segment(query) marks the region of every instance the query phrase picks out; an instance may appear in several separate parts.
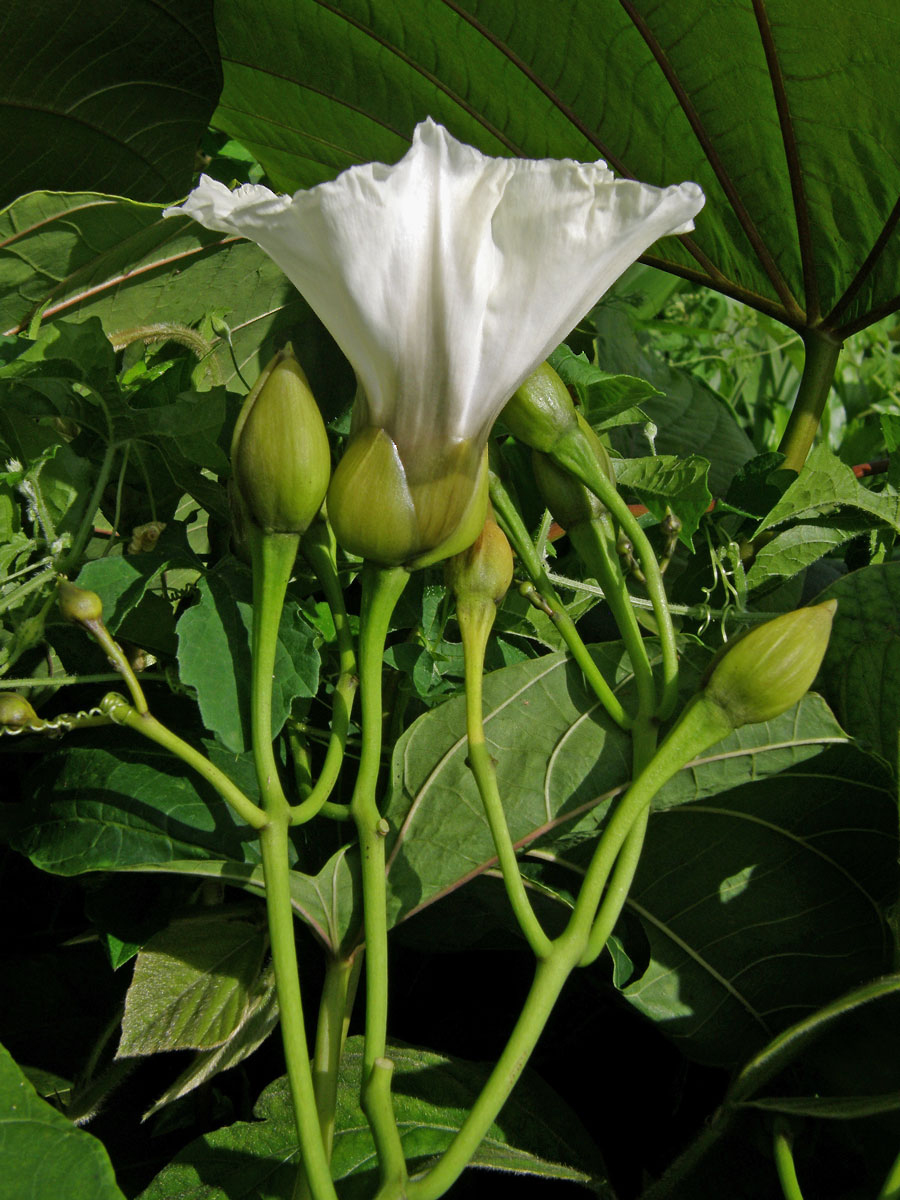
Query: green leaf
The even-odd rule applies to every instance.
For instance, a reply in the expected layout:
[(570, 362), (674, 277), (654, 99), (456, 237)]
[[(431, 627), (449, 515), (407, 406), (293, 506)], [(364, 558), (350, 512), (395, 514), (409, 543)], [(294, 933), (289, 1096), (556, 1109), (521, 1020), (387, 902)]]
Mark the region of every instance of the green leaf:
[(258, 924), (201, 914), (185, 917), (152, 937), (138, 954), (131, 983), (126, 996), (118, 1058), (152, 1054), (168, 1050), (209, 1049), (223, 1045), (244, 1020), (268, 940)]
[(74, 8), (63, 0), (44, 0), (39, 6), (12, 0), (4, 12), (5, 35), (0, 45), (0, 72), (4, 79), (4, 152), (0, 158), (0, 204), (41, 187), (76, 191), (87, 187), (133, 195), (139, 199), (175, 199), (189, 187), (198, 142), (216, 102), (222, 81), (209, 0), (185, 8), (172, 0), (103, 2), (88, 9)]
[(658, 389), (645, 380), (626, 375), (611, 375), (590, 363), (583, 354), (576, 355), (566, 346), (561, 346), (547, 359), (567, 386), (575, 388), (589, 422), (597, 431), (646, 418), (638, 406), (647, 400), (660, 395)]
[[(250, 633), (252, 625), (251, 585), (248, 573), (226, 561), (198, 583), (199, 601), (186, 611), (177, 624), (181, 681), (195, 688), (205, 726), (216, 733), (226, 747), (239, 755), (250, 747), (249, 693), (245, 683), (250, 677)], [(295, 698), (315, 696), (318, 687), (319, 655), (315, 645), (316, 633), (301, 614), (298, 606), (289, 600), (282, 613), (275, 659), (272, 706), (272, 737), (278, 736)]]
[(633, 493), (659, 521), (663, 521), (669, 508), (683, 524), (678, 537), (688, 548), (692, 549), (692, 538), (710, 505), (712, 498), (706, 483), (710, 463), (696, 455), (680, 459), (665, 455), (616, 462), (617, 485), (620, 491)]
[(802, 523), (791, 526), (760, 546), (746, 577), (747, 586), (752, 589), (777, 579), (789, 578), (860, 534), (871, 528), (871, 521), (867, 515), (856, 512), (848, 512), (832, 517), (828, 524)]
[(0, 1047), (0, 1200), (46, 1200), (50, 1197), (65, 1197), (69, 1200), (124, 1200), (105, 1149), (97, 1139), (76, 1127), (53, 1107), (40, 1098), (5, 1048)]
[(795, 482), (788, 487), (781, 498), (760, 524), (757, 533), (791, 520), (810, 520), (847, 507), (866, 513), (895, 530), (900, 532), (900, 494), (874, 493), (858, 481), (852, 469), (840, 461), (823, 443), (813, 450)]
[(880, 1095), (823, 1097), (815, 1096), (763, 1097), (743, 1103), (743, 1107), (757, 1108), (767, 1112), (780, 1113), (790, 1116), (805, 1116), (829, 1119), (855, 1119), (900, 1110), (900, 1091)]
[(900, 724), (900, 561), (869, 566), (837, 580), (822, 593), (822, 599), (836, 598), (838, 605), (828, 649), (822, 670), (824, 689), (845, 727), (864, 745), (878, 754), (898, 773), (898, 731)]
[(104, 622), (112, 633), (116, 633), (122, 623), (140, 602), (153, 582), (162, 571), (174, 567), (199, 569), (201, 564), (188, 546), (183, 525), (168, 527), (162, 533), (153, 550), (136, 554), (117, 554), (87, 562), (75, 580), (79, 586), (96, 592), (101, 598)]
[(606, 0), (572, 0), (564, 21), (546, 0), (513, 10), (505, 0), (450, 6), (427, 0), (387, 0), (377, 5), (322, 6), (314, 0), (267, 0), (262, 11), (239, 0), (222, 0), (215, 12), (226, 80), (214, 123), (251, 149), (279, 189), (289, 191), (330, 178), (355, 162), (398, 160), (417, 121), (430, 114), (463, 140), (488, 153), (608, 161), (617, 172), (660, 185), (693, 178), (704, 188), (708, 201), (691, 235), (666, 239), (643, 258), (732, 295), (795, 326), (820, 324), (838, 339), (898, 306), (896, 200), (900, 190), (900, 160), (881, 149), (900, 143), (900, 92), (892, 48), (894, 0), (810, 6), (805, 0), (710, 6), (703, 0), (649, 7)]
[(191, 1064), (155, 1102), (144, 1115), (145, 1120), (169, 1104), (183, 1097), (218, 1074), (236, 1065), (251, 1055), (266, 1039), (278, 1024), (278, 1009), (273, 972), (270, 966), (256, 982), (248, 996), (247, 1002), (235, 1028), (221, 1046), (197, 1054)]
[[(183, 1200), (199, 1200), (213, 1193), (235, 1200), (290, 1195), (297, 1169), (296, 1131), (286, 1078), (271, 1083), (258, 1100), (254, 1123), (241, 1123), (213, 1132), (187, 1148), (141, 1193), (141, 1200), (166, 1200), (176, 1194)], [(475, 1166), (583, 1184), (601, 1196), (612, 1197), (597, 1153), (575, 1114), (538, 1078), (526, 1072), (471, 1162)], [(411, 1163), (420, 1165), (446, 1148), (476, 1097), (490, 1068), (407, 1047), (389, 1046), (388, 1053), (395, 1065), (393, 1084), (394, 1107), (405, 1154)], [(352, 1037), (346, 1044), (340, 1079), (332, 1169), (343, 1200), (362, 1200), (377, 1189), (375, 1150), (358, 1102), (362, 1069), (362, 1037)]]
[[(572, 661), (558, 652), (488, 674), (484, 684), (485, 731), (513, 841), (524, 848), (537, 841), (547, 852), (558, 853), (597, 836), (615, 799), (627, 786), (631, 751), (630, 738), (607, 718)], [(455, 697), (417, 720), (399, 739), (393, 755), (392, 788), (384, 812), (393, 829), (388, 841), (389, 903), (394, 920), (404, 918), (492, 866), (495, 853), (478, 792), (466, 763), (464, 697)], [(845, 743), (846, 737), (820, 698), (810, 694), (799, 706), (766, 725), (744, 726), (670, 781), (655, 800), (654, 807), (661, 810), (712, 796), (750, 780), (764, 778), (818, 755), (825, 746)], [(591, 649), (609, 681), (629, 678), (628, 660), (618, 645), (608, 644)], [(686, 688), (691, 688), (691, 661), (685, 656)]]
[[(279, 269), (255, 244), (204, 230), (194, 222), (181, 218), (162, 219), (159, 207), (89, 192), (67, 194), (36, 192), (21, 198), (0, 213), (0, 331), (20, 332), (46, 304), (45, 318), (65, 316), (81, 322), (96, 315), (114, 340), (146, 332), (156, 338), (167, 324), (198, 326), (211, 312), (222, 312), (229, 327), (237, 365), (250, 387), (278, 347), (290, 338), (314, 390), (330, 416), (353, 399), (353, 375), (331, 339)], [(224, 382), (245, 391), (226, 344), (219, 340), (215, 359)]]
[(713, 799), (672, 808), (653, 815), (629, 905), (643, 920), (651, 948), (651, 962), (645, 974), (624, 990), (628, 1000), (661, 1026), (693, 1059), (725, 1066), (749, 1055), (804, 1010), (814, 1010), (862, 977), (878, 974), (889, 962), (890, 945), (882, 904), (896, 891), (896, 809), (889, 782), (875, 762), (850, 748), (838, 748), (775, 777), (721, 793)]
[(31, 802), (27, 819), (16, 832), (13, 845), (42, 869), (65, 876), (90, 871), (126, 869), (132, 865), (165, 863), (174, 859), (226, 858), (245, 863), (260, 861), (255, 832), (238, 819), (211, 788), (164, 750), (130, 744), (117, 746), (116, 750), (81, 744), (46, 753), (29, 779)]

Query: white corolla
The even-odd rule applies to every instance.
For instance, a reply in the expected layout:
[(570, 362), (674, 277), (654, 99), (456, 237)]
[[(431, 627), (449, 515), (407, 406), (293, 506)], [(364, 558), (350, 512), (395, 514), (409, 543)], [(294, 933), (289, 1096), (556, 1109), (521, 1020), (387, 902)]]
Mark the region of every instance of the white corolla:
[(205, 176), (183, 205), (165, 210), (167, 215), (188, 215), (210, 229), (252, 238), (286, 273), (334, 337), (356, 372), (359, 388), (350, 441), (329, 488), (328, 511), (339, 539), (348, 550), (385, 565), (437, 560), (470, 544), (481, 530), (486, 500), (485, 442), (490, 428), (510, 396), (630, 264), (661, 236), (688, 232), (705, 198), (694, 182), (660, 188), (614, 177), (603, 162), (491, 158), (462, 143), (430, 119), (417, 126), (410, 151), (394, 166), (372, 163), (348, 169), (334, 180), (287, 197), (255, 184), (233, 190)]

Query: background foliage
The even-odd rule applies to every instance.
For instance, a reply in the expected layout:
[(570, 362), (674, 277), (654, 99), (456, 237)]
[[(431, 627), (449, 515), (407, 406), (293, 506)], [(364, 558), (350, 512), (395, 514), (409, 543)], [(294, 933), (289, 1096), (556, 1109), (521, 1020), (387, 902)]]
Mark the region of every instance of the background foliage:
[[(893, 51), (898, 23), (891, 4), (749, 0), (732, 3), (566, 3), (264, 0), (178, 6), (130, 1), (111, 10), (13, 4), (0, 20), (5, 139), (0, 238), (0, 547), (3, 683), (24, 678), (42, 717), (89, 708), (109, 686), (102, 657), (53, 614), (52, 577), (62, 569), (100, 594), (113, 633), (151, 656), (146, 687), (172, 723), (253, 794), (240, 680), (248, 655), (249, 574), (228, 543), (227, 451), (240, 397), (278, 346), (291, 338), (339, 444), (354, 386), (348, 367), (300, 297), (256, 246), (160, 216), (160, 204), (185, 194), (197, 164), (227, 182), (258, 179), (285, 190), (314, 184), (357, 162), (398, 159), (417, 121), (429, 114), (485, 153), (606, 159), (617, 172), (660, 184), (695, 178), (708, 197), (694, 234), (656, 246), (572, 335), (553, 361), (619, 457), (620, 488), (647, 510), (651, 530), (670, 507), (684, 525), (667, 577), (691, 680), (744, 611), (783, 611), (819, 594), (840, 600), (818, 696), (777, 721), (743, 731), (661, 794), (628, 912), (605, 959), (574, 983), (581, 1043), (551, 1025), (543, 1074), (574, 1103), (593, 1064), (585, 1045), (601, 1041), (615, 1062), (613, 1096), (539, 1131), (511, 1107), (482, 1165), (588, 1182), (604, 1195), (758, 1195), (775, 1185), (768, 1149), (772, 1111), (799, 1113), (798, 1158), (821, 1195), (873, 1197), (897, 1151), (896, 977), (867, 983), (895, 965), (898, 682), (898, 469), (887, 460), (899, 441), (897, 341), (900, 100)], [(43, 1195), (55, 1194), (38, 1165), (62, 1163), (72, 1196), (197, 1195), (212, 1154), (238, 1153), (254, 1181), (286, 1153), (286, 1115), (260, 909), (261, 873), (250, 832), (172, 759), (102, 730), (46, 744), (6, 737), (2, 747), (21, 792), (3, 803), (7, 902), (25, 899), (31, 916), (6, 934), (15, 995), (0, 999), (0, 1030), (21, 1065), (4, 1059), (0, 1152)], [(478, 981), (472, 1000), (452, 994), (463, 1036), (418, 1032), (414, 983), (396, 998), (396, 1037), (430, 1049), (407, 1051), (410, 1126), (432, 1154), (473, 1088), (466, 1059), (492, 1056), (483, 1002), (518, 959), (479, 802), (464, 761), (459, 640), (436, 576), (403, 601), (388, 654), (394, 750), (386, 805), (392, 828), (389, 886), (399, 964), (439, 974), (432, 947), (451, 946)], [(597, 715), (549, 620), (514, 592), (501, 613), (485, 707), (510, 822), (549, 923), (566, 911), (588, 845), (626, 779), (624, 738)], [(310, 982), (317, 981), (317, 947), (346, 950), (359, 940), (354, 853), (331, 826), (296, 838), (292, 888)], [(315, 746), (328, 712), (316, 689), (336, 676), (334, 626), (301, 573), (281, 623), (275, 725)], [(786, 475), (777, 451), (814, 345), (844, 343), (814, 452), (798, 478)], [(590, 590), (565, 592), (598, 654), (627, 688), (627, 662)], [(505, 463), (530, 527), (542, 527), (527, 460), (507, 445)], [(122, 1131), (128, 1108), (103, 1102), (119, 1085), (135, 1112), (155, 1109), (153, 1150)], [(74, 962), (92, 981), (92, 1000), (52, 1016)], [(340, 1161), (365, 1192), (366, 1147), (347, 1132)], [(564, 539), (548, 545), (552, 571), (580, 583), (582, 572)], [(649, 1183), (695, 1135), (710, 1153), (684, 1158), (664, 1185)], [(117, 1167), (118, 1189), (104, 1148), (38, 1096), (99, 1130)], [(355, 1127), (354, 1055), (342, 1090), (348, 1131)], [(165, 524), (139, 551), (126, 553), (134, 528)], [(210, 1184), (229, 1197), (261, 1185), (228, 1178)], [(864, 1121), (822, 1121), (819, 1099), (843, 1116), (870, 1113)], [(211, 1130), (157, 1177), (150, 1176), (188, 1141)]]

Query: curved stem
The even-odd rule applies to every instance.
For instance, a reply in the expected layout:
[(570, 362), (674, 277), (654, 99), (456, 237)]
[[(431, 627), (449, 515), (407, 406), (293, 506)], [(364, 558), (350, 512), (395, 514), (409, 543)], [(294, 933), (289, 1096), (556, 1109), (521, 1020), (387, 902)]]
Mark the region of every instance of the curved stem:
[(588, 684), (611, 718), (624, 730), (630, 727), (631, 719), (603, 676), (583, 642), (557, 593), (550, 582), (545, 568), (512, 501), (498, 476), (490, 472), (490, 495), (497, 519), (507, 536), (544, 602), (541, 606), (557, 627), (573, 657), (583, 673)]
[(575, 956), (568, 947), (557, 947), (549, 956), (538, 963), (532, 985), (520, 1015), (503, 1052), (482, 1091), (450, 1145), (434, 1166), (422, 1177), (410, 1180), (406, 1193), (407, 1200), (438, 1200), (461, 1175), (511, 1092), (535, 1046), (560, 993), (574, 965)]
[(268, 823), (265, 813), (255, 804), (221, 771), (202, 754), (163, 725), (148, 712), (140, 714), (118, 694), (112, 693), (103, 700), (101, 708), (116, 723), (127, 727), (166, 749), (184, 762), (215, 788), (219, 795), (251, 827), (260, 830)]
[(287, 587), (296, 556), (300, 536), (293, 534), (267, 534), (251, 528), (250, 537), (253, 577), (253, 601), (251, 698), (251, 728), (252, 748), (258, 783), (263, 806), (268, 813), (287, 811), (288, 805), (282, 789), (274, 754), (272, 736), (272, 687), (279, 626)]
[(645, 578), (645, 583), (657, 623), (662, 659), (662, 689), (656, 715), (662, 721), (673, 713), (677, 700), (678, 674), (678, 659), (676, 639), (659, 564), (648, 539), (626, 503), (598, 464), (591, 448), (578, 430), (574, 436), (565, 436), (550, 454), (556, 463), (569, 471), (597, 496), (632, 542)]
[(388, 997), (388, 969), (385, 859), (384, 840), (390, 828), (377, 809), (376, 793), (381, 762), (382, 732), (382, 680), (384, 647), (391, 615), (409, 577), (403, 568), (382, 569), (369, 564), (363, 568), (363, 593), (359, 652), (362, 743), (358, 774), (350, 806), (360, 844), (366, 956), (366, 1004), (362, 1104), (378, 1146), (392, 1144), (396, 1133), (386, 1126), (395, 1126), (391, 1104), (385, 1106), (381, 1093), (385, 1082), (375, 1079), (376, 1060), (385, 1059)]
[(485, 811), (510, 904), (522, 932), (536, 957), (545, 959), (551, 948), (551, 943), (534, 912), (526, 891), (500, 797), (492, 758), (487, 748), (484, 731), (482, 693), (484, 655), (497, 608), (492, 601), (460, 597), (457, 607), (464, 652), (468, 762), (476, 781)]
[(802, 330), (805, 353), (804, 368), (795, 402), (779, 447), (780, 452), (785, 455), (784, 468), (799, 472), (805, 463), (818, 429), (834, 376), (842, 345), (815, 329)]

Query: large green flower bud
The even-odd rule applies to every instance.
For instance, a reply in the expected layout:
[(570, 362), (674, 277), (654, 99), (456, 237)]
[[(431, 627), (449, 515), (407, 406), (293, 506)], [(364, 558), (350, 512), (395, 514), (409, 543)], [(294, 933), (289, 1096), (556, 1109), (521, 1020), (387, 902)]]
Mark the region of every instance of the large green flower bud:
[(468, 441), (449, 448), (422, 448), (421, 457), (409, 467), (403, 462), (396, 444), (384, 429), (368, 426), (353, 434), (336, 469), (328, 493), (328, 514), (338, 541), (347, 551), (380, 565), (418, 567), (437, 562), (466, 548), (476, 539), (483, 525), (487, 502), (487, 456)]
[(784, 713), (801, 699), (811, 687), (826, 652), (837, 602), (831, 599), (816, 606), (804, 608), (785, 614), (752, 629), (731, 643), (713, 663), (703, 694), (723, 711), (734, 729), (745, 724), (769, 721)]
[(565, 384), (549, 363), (544, 362), (519, 387), (503, 409), (501, 416), (502, 421), (518, 441), (539, 451), (548, 452), (554, 449), (563, 438), (577, 428), (577, 411)]
[(470, 547), (446, 560), (444, 567), (445, 581), (458, 599), (487, 599), (495, 605), (499, 604), (507, 593), (513, 577), (513, 554), (506, 536), (489, 514), (478, 537)]
[(247, 518), (265, 533), (303, 533), (319, 510), (327, 491), (331, 470), (330, 450), (324, 424), (305, 375), (293, 353), (292, 346), (288, 345), (272, 359), (245, 400), (234, 431), (231, 453), (235, 485)]
[[(567, 531), (582, 523), (600, 517), (606, 510), (600, 500), (583, 484), (569, 472), (556, 465), (547, 454), (534, 450), (532, 454), (533, 467), (536, 481), (543, 500), (557, 522)], [(577, 426), (590, 448), (605, 476), (615, 485), (615, 473), (608, 452), (595, 432), (580, 413), (576, 413)]]

